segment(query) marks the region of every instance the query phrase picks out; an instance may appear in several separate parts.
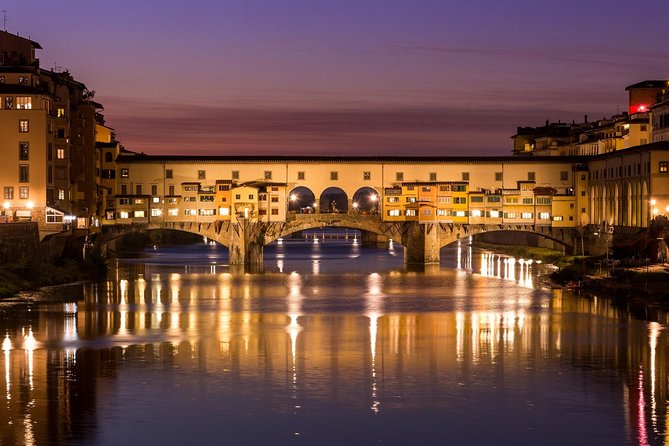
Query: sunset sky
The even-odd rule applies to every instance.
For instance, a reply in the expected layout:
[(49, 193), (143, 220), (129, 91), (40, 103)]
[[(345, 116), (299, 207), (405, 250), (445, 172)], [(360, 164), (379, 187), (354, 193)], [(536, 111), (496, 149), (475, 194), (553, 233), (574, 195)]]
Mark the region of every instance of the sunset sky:
[(646, 79), (669, 79), (669, 48), (666, 37), (669, 9), (667, 1), (575, 0), (550, 1), (404, 0), (301, 0), (95, 1), (7, 0), (0, 5), (7, 13), (7, 30), (38, 41), (44, 49), (37, 53), (43, 68), (65, 68), (96, 93), (96, 99), (104, 105), (106, 119), (126, 148), (151, 154), (398, 155), (508, 155), (517, 125), (541, 125), (544, 121), (598, 119), (626, 109), (626, 86)]

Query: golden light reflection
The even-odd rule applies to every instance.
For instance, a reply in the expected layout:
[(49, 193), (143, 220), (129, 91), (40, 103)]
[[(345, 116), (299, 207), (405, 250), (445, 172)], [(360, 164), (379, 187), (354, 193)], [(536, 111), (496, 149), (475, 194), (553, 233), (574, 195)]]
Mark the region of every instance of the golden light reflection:
[(372, 387), (371, 396), (372, 404), (370, 408), (376, 415), (380, 410), (380, 401), (378, 395), (376, 360), (378, 321), (382, 313), (383, 300), (382, 285), (383, 284), (382, 277), (377, 273), (371, 273), (367, 278), (367, 292), (365, 295), (365, 300), (366, 314), (369, 319), (369, 333), (371, 361)]
[(653, 425), (653, 429), (657, 432), (657, 425), (658, 421), (657, 412), (656, 387), (656, 354), (658, 339), (662, 328), (660, 324), (656, 322), (649, 322), (648, 332), (650, 355), (650, 366), (649, 364), (651, 379), (651, 420)]
[(6, 334), (2, 344), (2, 349), (4, 354), (5, 362), (5, 370), (6, 392), (6, 398), (8, 401), (11, 400), (11, 385), (10, 362), (10, 352), (13, 348), (11, 340), (9, 337), (9, 334)]

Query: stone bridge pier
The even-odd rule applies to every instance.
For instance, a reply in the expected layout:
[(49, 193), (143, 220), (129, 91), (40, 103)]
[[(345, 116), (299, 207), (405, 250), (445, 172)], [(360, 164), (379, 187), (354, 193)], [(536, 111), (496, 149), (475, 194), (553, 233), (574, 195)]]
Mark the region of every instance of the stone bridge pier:
[(421, 224), (417, 222), (404, 223), (402, 238), (401, 242), (405, 248), (404, 253), (404, 263), (411, 265), (417, 265), (438, 264), (440, 261), (440, 251), (441, 245), (440, 234), (438, 230), (438, 226), (434, 224)]

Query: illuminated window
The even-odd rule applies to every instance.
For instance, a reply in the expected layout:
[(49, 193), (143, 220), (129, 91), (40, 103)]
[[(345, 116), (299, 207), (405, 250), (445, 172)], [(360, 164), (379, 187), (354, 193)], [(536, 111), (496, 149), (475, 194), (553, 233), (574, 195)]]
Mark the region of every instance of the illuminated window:
[(390, 203), (395, 203), (399, 202), (399, 197), (387, 197), (387, 201)]
[(58, 108), (57, 109), (57, 117), (64, 117), (65, 115), (65, 109), (61, 107), (60, 107)]
[(546, 220), (550, 219), (550, 214), (546, 212), (541, 212), (538, 214), (539, 218), (539, 219)]
[(134, 217), (137, 218), (144, 218), (145, 216), (145, 211), (143, 210), (135, 210), (134, 213)]
[(64, 200), (65, 198), (65, 190), (63, 189), (58, 189), (58, 199), (60, 200)]
[(18, 79), (18, 83), (21, 84), (27, 84), (28, 82), (28, 77), (26, 76), (19, 76)]
[(19, 198), (22, 199), (28, 199), (29, 197), (29, 188), (24, 186), (20, 187), (19, 188)]
[(455, 216), (460, 217), (465, 217), (466, 215), (466, 211), (457, 211), (455, 214)]
[(120, 177), (123, 178), (129, 178), (129, 169), (127, 168), (123, 168), (121, 169), (120, 170)]
[(57, 159), (65, 159), (65, 149), (63, 148), (57, 148)]
[(134, 204), (144, 204), (144, 199), (139, 198), (135, 198), (133, 201)]
[(151, 215), (152, 217), (156, 217), (161, 216), (162, 212), (161, 210), (156, 208), (152, 208), (151, 211)]
[(492, 218), (499, 218), (500, 215), (499, 211), (490, 211), (489, 216)]
[(669, 171), (669, 162), (667, 161), (660, 161), (659, 164), (659, 172), (662, 173), (668, 173)]
[(445, 209), (438, 209), (437, 211), (437, 215), (440, 216), (446, 216), (447, 214), (447, 210)]
[(472, 210), (471, 212), (471, 216), (474, 217), (481, 217), (481, 211), (479, 210)]
[(392, 210), (388, 210), (387, 212), (388, 216), (394, 217), (398, 217), (401, 215), (399, 209), (396, 209)]
[(408, 209), (405, 211), (405, 215), (408, 216), (416, 216), (416, 210), (412, 209)]
[(177, 208), (172, 208), (168, 209), (168, 216), (174, 217), (178, 216), (178, 213), (179, 209)]
[(202, 216), (214, 216), (215, 214), (215, 209), (199, 209), (199, 215)]
[(4, 104), (4, 108), (7, 109), (13, 109), (14, 103), (14, 98), (11, 96), (6, 96), (5, 99)]
[(521, 213), (521, 218), (524, 219), (532, 219), (533, 217), (533, 213)]
[(220, 207), (219, 210), (219, 215), (224, 216), (229, 216), (230, 214), (230, 209), (227, 207)]
[(32, 98), (28, 96), (19, 96), (17, 97), (16, 98), (16, 109), (22, 109), (26, 110), (28, 109), (32, 109)]
[(129, 218), (129, 212), (127, 211), (121, 211), (120, 213), (120, 217), (121, 219), (125, 219)]
[(563, 221), (563, 217), (561, 216), (554, 216), (553, 219), (553, 221)]
[(4, 187), (4, 199), (13, 199), (14, 197), (14, 188), (12, 187)]
[(19, 120), (19, 132), (22, 133), (28, 133), (29, 131), (29, 121), (27, 120)]
[(516, 213), (512, 212), (511, 212), (506, 213), (505, 211), (504, 216), (504, 218), (513, 219), (517, 218), (516, 217)]

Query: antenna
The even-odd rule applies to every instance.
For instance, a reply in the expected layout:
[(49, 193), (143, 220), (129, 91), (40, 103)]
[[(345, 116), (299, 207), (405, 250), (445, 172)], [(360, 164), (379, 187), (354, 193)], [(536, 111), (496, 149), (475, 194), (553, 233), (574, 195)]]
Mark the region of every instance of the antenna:
[(2, 10), (3, 16), (3, 30), (6, 31), (7, 31), (7, 25), (6, 27), (7, 21), (7, 10)]

